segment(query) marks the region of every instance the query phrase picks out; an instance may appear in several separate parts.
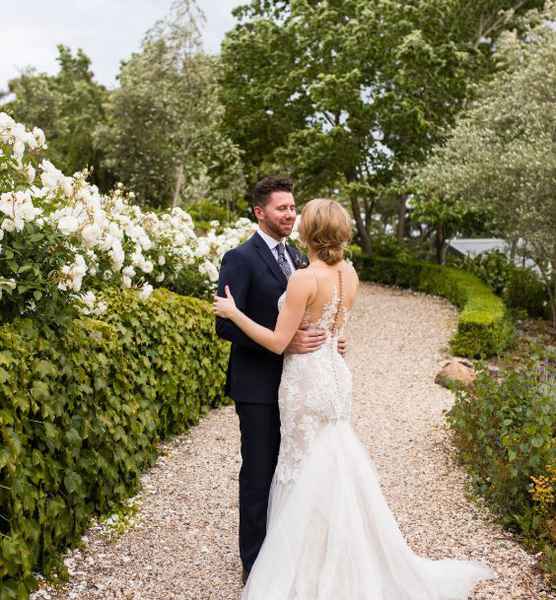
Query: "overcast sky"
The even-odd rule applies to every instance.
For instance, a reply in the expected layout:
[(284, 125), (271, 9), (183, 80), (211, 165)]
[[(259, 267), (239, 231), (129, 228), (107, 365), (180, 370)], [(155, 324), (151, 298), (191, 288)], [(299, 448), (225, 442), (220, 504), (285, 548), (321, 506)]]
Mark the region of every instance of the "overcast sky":
[[(173, 0), (51, 0), (47, 2), (43, 0), (3, 0), (0, 24), (0, 89), (6, 89), (8, 80), (18, 75), (20, 68), (30, 65), (49, 73), (57, 72), (56, 45), (61, 43), (75, 49), (82, 48), (92, 61), (92, 68), (98, 81), (110, 87), (114, 86), (120, 61), (138, 49), (144, 34), (156, 20), (167, 14)], [(230, 11), (233, 7), (247, 3), (246, 0), (198, 0), (198, 4), (206, 14), (207, 21), (204, 39), (206, 51), (216, 52), (226, 31), (232, 28), (234, 21)]]

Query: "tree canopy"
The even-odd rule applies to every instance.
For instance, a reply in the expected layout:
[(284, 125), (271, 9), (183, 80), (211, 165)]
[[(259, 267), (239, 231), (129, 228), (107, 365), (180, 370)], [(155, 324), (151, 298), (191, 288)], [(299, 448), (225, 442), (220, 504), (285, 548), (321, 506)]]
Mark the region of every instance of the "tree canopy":
[(3, 105), (2, 109), (18, 121), (30, 127), (41, 127), (49, 139), (50, 155), (53, 161), (66, 172), (73, 173), (88, 167), (92, 168), (91, 181), (104, 188), (109, 187), (113, 182), (112, 175), (102, 166), (103, 150), (94, 145), (93, 134), (97, 125), (105, 120), (104, 105), (108, 97), (108, 92), (105, 87), (95, 81), (90, 59), (81, 49), (74, 54), (68, 47), (58, 45), (58, 57), (59, 71), (54, 77), (28, 69), (18, 77), (9, 82), (9, 92), (15, 95), (15, 99)]
[(538, 265), (550, 295), (556, 325), (556, 104), (554, 93), (556, 86), (556, 31), (548, 23), (556, 21), (556, 5), (549, 3), (545, 12), (531, 15), (525, 37), (520, 37), (514, 32), (507, 32), (499, 38), (496, 56), (500, 69), (494, 78), (480, 87), (478, 98), (459, 118), (446, 143), (437, 147), (415, 181), (422, 194), (432, 196), (445, 203), (464, 203), (470, 206), (491, 206), (500, 217), (499, 221), (509, 239), (522, 241), (521, 250)]
[(517, 15), (543, 2), (501, 0), (470, 3), (463, 0), (256, 0), (234, 11), (240, 23), (227, 36), (223, 45), (223, 98), (229, 135), (242, 148), (250, 181), (266, 171), (280, 169), (294, 174), (305, 197), (341, 189), (350, 199), (360, 239), (369, 252), (371, 217), (383, 187), (399, 177), (407, 165), (423, 159), (471, 96), (470, 85), (493, 71), (492, 53), (499, 33), (515, 24)]
[(203, 17), (194, 2), (179, 0), (168, 17), (160, 21), (146, 34), (141, 50), (122, 65), (119, 77), (119, 87), (111, 94), (107, 107), (107, 123), (96, 131), (98, 145), (107, 149), (106, 165), (127, 185), (133, 189), (141, 202), (161, 207), (209, 197), (218, 202), (226, 203), (243, 192), (243, 177), (239, 149), (223, 134), (221, 125), (223, 112), (216, 89), (218, 60), (201, 52), (200, 25)]

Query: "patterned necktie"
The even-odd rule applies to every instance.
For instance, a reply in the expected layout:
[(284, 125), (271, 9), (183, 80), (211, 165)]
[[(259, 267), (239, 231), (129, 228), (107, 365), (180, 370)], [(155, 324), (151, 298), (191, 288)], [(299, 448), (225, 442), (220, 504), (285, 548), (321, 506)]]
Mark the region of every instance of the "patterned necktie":
[(285, 247), (283, 243), (279, 243), (276, 247), (277, 252), (278, 256), (278, 263), (287, 280), (291, 276), (292, 270), (288, 261), (287, 260), (285, 252)]

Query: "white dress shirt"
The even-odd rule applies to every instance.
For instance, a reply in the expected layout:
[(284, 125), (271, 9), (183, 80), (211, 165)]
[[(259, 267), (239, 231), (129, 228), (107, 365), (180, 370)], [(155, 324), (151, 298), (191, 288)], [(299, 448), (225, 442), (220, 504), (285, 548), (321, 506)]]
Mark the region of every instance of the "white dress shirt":
[[(281, 243), (283, 243), (285, 247), (286, 245), (286, 238), (282, 238), (281, 240), (276, 240), (264, 232), (260, 227), (257, 228), (257, 232), (262, 238), (268, 246), (277, 262), (278, 262), (278, 255), (277, 246)], [(285, 252), (286, 259), (291, 268), (292, 274), (296, 269), (290, 255), (286, 247)]]

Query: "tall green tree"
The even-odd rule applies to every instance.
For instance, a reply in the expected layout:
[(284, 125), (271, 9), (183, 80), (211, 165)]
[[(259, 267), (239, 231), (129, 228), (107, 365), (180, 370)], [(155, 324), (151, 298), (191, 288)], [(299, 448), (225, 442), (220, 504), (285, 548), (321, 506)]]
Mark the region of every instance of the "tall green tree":
[(15, 119), (31, 128), (36, 126), (43, 129), (49, 141), (49, 157), (64, 172), (73, 173), (87, 167), (92, 169), (91, 181), (103, 189), (111, 187), (113, 180), (112, 174), (103, 167), (103, 151), (93, 143), (93, 133), (96, 126), (105, 120), (104, 105), (108, 97), (108, 92), (105, 87), (95, 81), (89, 57), (80, 49), (74, 54), (67, 46), (59, 45), (57, 61), (59, 65), (59, 72), (54, 77), (28, 68), (18, 77), (9, 82), (9, 92), (15, 95), (15, 99), (3, 105), (2, 109), (7, 112)]
[(460, 0), (254, 0), (234, 12), (240, 23), (227, 36), (223, 45), (223, 94), (228, 132), (243, 150), (250, 180), (271, 169), (284, 169), (295, 175), (303, 196), (341, 191), (349, 198), (362, 246), (371, 252), (370, 230), (379, 190), (403, 175), (407, 165), (423, 159), (470, 97), (470, 84), (493, 72), (492, 54), (499, 32), (514, 25), (516, 16), (543, 3), (539, 0), (482, 0), (472, 3)]
[(164, 207), (209, 198), (227, 206), (243, 192), (243, 175), (239, 149), (222, 131), (223, 108), (219, 100), (217, 74), (218, 60), (201, 52), (201, 29), (204, 17), (193, 0), (178, 0), (173, 6), (169, 16), (156, 24), (146, 35), (141, 50), (122, 65), (119, 77), (119, 88), (112, 93), (107, 108), (108, 118), (106, 124), (97, 129), (97, 144), (107, 151), (106, 166), (117, 174), (118, 178), (134, 190), (140, 202), (156, 207)]
[(491, 207), (456, 201), (449, 201), (444, 197), (437, 197), (430, 195), (423, 199), (412, 197), (412, 204), (411, 219), (427, 227), (425, 235), (431, 238), (435, 258), (437, 263), (441, 264), (445, 263), (449, 239), (459, 236), (468, 237), (490, 237), (493, 231), (498, 233), (501, 229), (497, 222), (498, 221), (496, 213)]
[(556, 31), (547, 24), (556, 22), (556, 4), (549, 2), (545, 11), (531, 15), (526, 33), (522, 38), (510, 31), (499, 38), (496, 56), (501, 68), (491, 82), (481, 87), (477, 101), (462, 114), (446, 143), (438, 147), (416, 178), (415, 184), (424, 194), (442, 198), (444, 202), (470, 206), (489, 207), (495, 211), (509, 240), (521, 240), (518, 249), (537, 264), (551, 300), (553, 319), (556, 328), (556, 96)]

